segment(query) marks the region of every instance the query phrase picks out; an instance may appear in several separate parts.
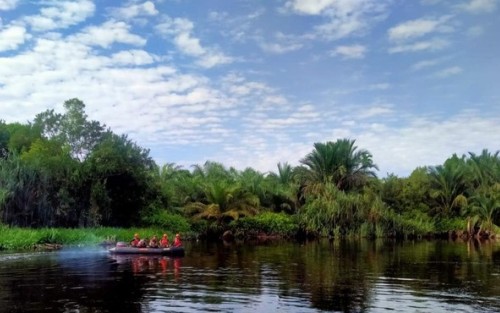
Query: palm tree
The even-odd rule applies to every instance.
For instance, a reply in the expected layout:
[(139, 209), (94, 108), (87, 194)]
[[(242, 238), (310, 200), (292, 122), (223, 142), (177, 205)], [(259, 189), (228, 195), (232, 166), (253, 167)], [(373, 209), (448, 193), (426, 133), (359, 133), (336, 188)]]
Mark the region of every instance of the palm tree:
[(468, 164), (472, 170), (472, 175), (474, 183), (474, 187), (478, 188), (482, 186), (490, 186), (496, 183), (500, 182), (500, 151), (495, 152), (497, 153), (492, 154), (485, 148), (479, 156), (469, 151), (470, 159), (468, 160)]
[(265, 179), (264, 174), (251, 168), (247, 168), (240, 172), (236, 171), (236, 180), (243, 189), (248, 192), (255, 195), (260, 199), (261, 203), (266, 200), (268, 195), (268, 191), (265, 185)]
[(215, 180), (205, 182), (203, 189), (204, 199), (186, 204), (185, 209), (187, 213), (196, 219), (216, 220), (217, 224), (222, 224), (224, 220), (235, 220), (243, 216), (251, 216), (258, 213), (259, 205), (259, 201), (258, 197), (244, 190), (238, 185), (225, 180)]
[[(467, 198), (465, 194), (466, 190), (465, 177), (465, 168), (462, 163), (464, 161), (455, 155), (449, 159), (442, 165), (429, 168), (431, 181), (431, 197), (434, 198), (438, 206), (439, 212), (447, 216), (453, 213), (457, 213), (460, 209), (462, 207), (467, 205)], [(456, 212), (451, 211), (455, 209)]]
[(340, 139), (335, 142), (315, 143), (313, 151), (300, 161), (303, 164), (309, 169), (309, 185), (320, 183), (334, 183), (339, 190), (347, 191), (364, 185), (369, 177), (377, 177), (373, 169), (379, 169), (373, 162), (372, 155), (366, 150), (358, 150), (355, 145), (355, 140), (344, 139)]
[(176, 209), (180, 207), (190, 200), (197, 199), (198, 197), (198, 190), (197, 183), (194, 181), (193, 176), (189, 171), (181, 166), (174, 163), (166, 163), (160, 168), (159, 168), (153, 173), (157, 182), (159, 183), (162, 196), (165, 198), (169, 209)]
[(490, 232), (492, 232), (494, 226), (493, 219), (495, 214), (500, 208), (500, 196), (497, 191), (489, 194), (480, 194), (472, 198), (472, 209), (475, 214), (474, 220), (479, 222), (480, 226), (479, 233), (483, 230)]
[(226, 180), (230, 179), (233, 175), (231, 171), (226, 169), (224, 165), (220, 163), (211, 161), (206, 161), (203, 166), (197, 164), (191, 166), (194, 168), (193, 172), (193, 176), (203, 180)]
[(278, 173), (271, 172), (266, 178), (267, 188), (269, 188), (272, 198), (271, 208), (275, 211), (283, 211), (294, 214), (299, 206), (300, 195), (299, 188), (300, 184), (298, 180), (298, 176), (294, 168), (289, 163), (285, 162), (286, 163), (278, 163)]
[(275, 175), (278, 180), (280, 184), (285, 185), (292, 184), (294, 181), (294, 168), (287, 162), (283, 163), (279, 162), (277, 165), (278, 169), (278, 174), (276, 175), (275, 173)]

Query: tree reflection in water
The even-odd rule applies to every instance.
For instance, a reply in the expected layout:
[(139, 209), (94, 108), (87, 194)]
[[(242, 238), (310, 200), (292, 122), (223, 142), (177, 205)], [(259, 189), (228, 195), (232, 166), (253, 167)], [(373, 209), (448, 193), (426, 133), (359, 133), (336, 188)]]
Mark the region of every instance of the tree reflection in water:
[(198, 242), (187, 245), (185, 258), (172, 258), (161, 256), (109, 255), (104, 251), (63, 251), (47, 254), (32, 254), (0, 255), (0, 312), (191, 312), (208, 311), (239, 312), (260, 311), (315, 312), (325, 311), (348, 312), (376, 312), (392, 310), (412, 312), (416, 310), (437, 312), (458, 311), (500, 311), (500, 242), (473, 242), (423, 241), (411, 242), (352, 240), (335, 240), (298, 243), (284, 242), (234, 243), (229, 244)]

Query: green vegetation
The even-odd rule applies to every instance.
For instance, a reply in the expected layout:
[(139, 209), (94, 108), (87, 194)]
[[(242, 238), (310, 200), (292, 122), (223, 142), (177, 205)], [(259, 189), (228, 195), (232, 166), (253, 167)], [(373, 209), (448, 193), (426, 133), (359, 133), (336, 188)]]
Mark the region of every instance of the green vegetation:
[(37, 228), (39, 229), (0, 226), (0, 230), (2, 234), (0, 241), (0, 250), (17, 250), (38, 248), (43, 249), (52, 247), (54, 245), (95, 245), (108, 242), (113, 243), (117, 241), (122, 241), (127, 242), (133, 238), (134, 233), (138, 233), (145, 238), (150, 238), (154, 235), (161, 236), (165, 231), (170, 238), (174, 238), (176, 231), (166, 231), (165, 228), (157, 228), (153, 227), (147, 228), (114, 228), (110, 227), (80, 228), (71, 229), (65, 228)]
[(277, 235), (280, 236), (285, 236), (289, 237), (295, 235), (299, 229), (299, 225), (293, 216), (283, 213), (264, 212), (264, 213), (250, 217), (246, 217), (232, 221), (229, 225), (236, 236), (252, 237), (262, 234), (269, 236)]
[[(98, 242), (107, 236), (130, 237), (131, 231), (123, 234), (115, 229), (149, 227), (202, 235), (220, 236), (227, 229), (249, 237), (258, 234), (290, 236), (300, 234), (316, 236), (417, 237), (454, 232), (463, 237), (488, 236), (499, 232), (500, 216), (500, 153), (485, 151), (461, 156), (453, 155), (441, 165), (415, 169), (409, 177), (401, 177), (391, 174), (382, 179), (377, 178), (371, 152), (356, 147), (355, 140), (341, 139), (334, 142), (315, 143), (311, 152), (303, 158), (298, 166), (280, 162), (275, 173), (261, 173), (251, 168), (240, 171), (212, 161), (186, 169), (172, 163), (159, 166), (149, 157), (149, 152), (122, 135), (117, 135), (98, 122), (88, 120), (83, 102), (76, 98), (64, 102), (65, 114), (58, 114), (51, 110), (38, 114), (32, 122), (25, 124), (0, 122), (0, 221), (9, 231), (9, 239), (18, 244), (1, 243), (3, 248), (26, 246), (47, 242), (57, 242), (62, 235), (65, 242)], [(73, 240), (58, 228), (72, 228), (83, 231)], [(115, 233), (100, 233), (109, 228)]]

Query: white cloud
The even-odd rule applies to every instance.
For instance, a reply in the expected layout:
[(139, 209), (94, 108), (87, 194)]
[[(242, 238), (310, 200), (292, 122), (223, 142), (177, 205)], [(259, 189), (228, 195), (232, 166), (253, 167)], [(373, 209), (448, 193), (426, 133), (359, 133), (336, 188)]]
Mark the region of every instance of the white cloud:
[(200, 56), (207, 52), (201, 45), (199, 39), (192, 37), (191, 33), (187, 31), (181, 31), (174, 37), (174, 42), (179, 49), (184, 53), (193, 56)]
[(286, 35), (280, 32), (278, 32), (273, 35), (272, 39), (268, 40), (267, 41), (259, 37), (256, 42), (258, 43), (260, 48), (266, 52), (277, 54), (282, 54), (294, 51), (300, 50), (304, 45), (300, 37), (294, 36)]
[(26, 29), (22, 26), (13, 25), (0, 30), (0, 52), (3, 51), (13, 50), (17, 49), (20, 45), (24, 43), (29, 36), (26, 32)]
[(443, 60), (439, 59), (432, 59), (428, 60), (424, 60), (416, 63), (412, 65), (411, 69), (415, 71), (421, 70), (426, 68), (435, 66), (439, 64)]
[(496, 8), (498, 1), (496, 0), (467, 0), (466, 3), (465, 3), (458, 5), (459, 8), (467, 12), (476, 14), (481, 13), (490, 13), (496, 10)]
[(479, 116), (473, 112), (462, 112), (446, 119), (432, 120), (422, 117), (414, 116), (407, 122), (405, 127), (398, 129), (388, 127), (379, 131), (364, 131), (358, 134), (354, 134), (358, 147), (365, 148), (373, 154), (375, 163), (379, 165), (381, 177), (387, 173), (395, 173), (401, 176), (409, 175), (413, 170), (420, 166), (431, 166), (441, 164), (455, 153), (459, 155), (471, 152), (479, 153), (485, 148), (495, 152), (498, 148), (492, 143), (500, 141), (500, 120), (497, 116), (485, 117)]
[(264, 51), (269, 52), (275, 54), (283, 54), (288, 52), (295, 51), (301, 49), (303, 45), (299, 43), (284, 44), (273, 42), (272, 43), (268, 42), (262, 42), (261, 41), (260, 46)]
[(233, 58), (226, 55), (220, 52), (214, 51), (209, 51), (205, 53), (201, 56), (201, 57), (196, 63), (201, 66), (205, 68), (211, 68), (219, 65), (232, 63), (234, 61)]
[(56, 1), (42, 2), (43, 5), (49, 5), (51, 6), (42, 8), (39, 15), (28, 16), (24, 18), (24, 21), (31, 26), (34, 31), (43, 31), (66, 28), (70, 26), (78, 24), (94, 14), (95, 6), (93, 2), (88, 0), (80, 0), (78, 1)]
[[(60, 32), (33, 32), (20, 12), (8, 12), (0, 29), (0, 33), (14, 25), (26, 27), (22, 43), (20, 33), (0, 43), (0, 47), (20, 50), (0, 54), (0, 117), (9, 122), (31, 120), (38, 112), (53, 108), (60, 113), (64, 100), (79, 96), (87, 105), (86, 111), (90, 118), (101, 121), (118, 133), (126, 133), (144, 147), (150, 148), (156, 161), (194, 163), (215, 160), (240, 168), (251, 166), (261, 171), (276, 170), (276, 163), (287, 161), (294, 164), (312, 150), (313, 143), (347, 137), (356, 139), (357, 146), (371, 151), (382, 172), (408, 173), (417, 166), (438, 164), (455, 152), (478, 151), (484, 148), (498, 149), (494, 144), (499, 142), (498, 96), (490, 85), (484, 83), (480, 93), (470, 96), (463, 84), (494, 81), (496, 73), (479, 64), (476, 70), (467, 73), (467, 82), (460, 79), (450, 85), (448, 80), (416, 78), (409, 70), (432, 70), (427, 78), (445, 78), (468, 70), (462, 63), (448, 63), (454, 55), (454, 61), (470, 60), (479, 51), (488, 51), (482, 40), (464, 39), (460, 45), (461, 50), (451, 56), (389, 55), (377, 53), (389, 34), (380, 28), (372, 38), (348, 39), (341, 43), (313, 42), (307, 40), (343, 38), (362, 34), (374, 24), (374, 16), (382, 17), (384, 0), (281, 1), (273, 6), (287, 3), (288, 15), (275, 16), (277, 10), (248, 8), (254, 15), (238, 20), (232, 7), (225, 13), (211, 15), (210, 21), (184, 7), (177, 12), (186, 18), (156, 17), (150, 21), (165, 20), (157, 27), (163, 38), (151, 32), (152, 23), (135, 23), (142, 17), (155, 12), (137, 9), (144, 1), (123, 1), (135, 9), (121, 14), (121, 19), (110, 10), (102, 10), (95, 18)], [(450, 30), (451, 21), (426, 29), (400, 31), (388, 48), (391, 53), (437, 51), (446, 47), (451, 39), (439, 35)], [(366, 46), (349, 44), (369, 42), (374, 57), (358, 62), (339, 63), (330, 59), (307, 63), (315, 57), (322, 56), (330, 49), (340, 57), (361, 57), (367, 54)], [(497, 22), (492, 15), (469, 21), (470, 16), (460, 14), (453, 19), (465, 32), (470, 26), (493, 27)], [(192, 66), (208, 68), (236, 61), (221, 50), (228, 46), (244, 60), (231, 67), (202, 72)], [(299, 49), (303, 51), (280, 57), (259, 53), (265, 43), (269, 52), (282, 53)], [(465, 106), (479, 109), (485, 116), (463, 113), (459, 116), (452, 115)], [(427, 9), (433, 14), (454, 5), (442, 1), (442, 6), (418, 8), (420, 14)], [(59, 30), (50, 24), (64, 19), (46, 14), (48, 30)], [(391, 16), (397, 27), (404, 24), (398, 7)], [(315, 33), (299, 34), (308, 24)], [(399, 66), (386, 67), (387, 57)], [(422, 116), (411, 115), (412, 110), (422, 110)], [(178, 63), (174, 53), (185, 56)], [(175, 1), (175, 7), (184, 5), (184, 1)], [(468, 103), (473, 97), (479, 103)], [(332, 64), (340, 66), (332, 72)], [(409, 4), (404, 11), (415, 7)], [(490, 42), (494, 50), (496, 42)], [(276, 17), (276, 21), (265, 23)]]
[(461, 67), (457, 66), (452, 66), (454, 67), (449, 67), (440, 71), (435, 73), (435, 76), (439, 78), (445, 78), (459, 74), (463, 72), (463, 70)]
[(258, 43), (262, 50), (275, 54), (283, 54), (289, 52), (298, 50), (303, 47), (303, 43), (301, 43), (299, 38), (292, 36), (286, 35), (280, 32), (274, 34), (272, 40), (266, 41), (261, 38), (258, 39)]
[(128, 50), (124, 51), (121, 51), (114, 54), (111, 57), (114, 63), (118, 64), (127, 65), (144, 65), (153, 63), (158, 57), (154, 56), (143, 50)]
[(294, 0), (286, 2), (286, 6), (299, 13), (305, 14), (314, 15), (320, 14), (335, 4), (336, 0), (315, 0), (311, 1), (299, 0)]
[[(500, 141), (500, 119), (495, 115), (488, 117), (479, 116), (473, 112), (462, 112), (443, 119), (430, 119), (420, 116), (402, 116), (398, 119), (405, 125), (401, 127), (394, 127), (386, 123), (357, 123), (352, 120), (352, 116), (345, 116), (341, 128), (331, 130), (329, 133), (313, 132), (305, 134), (305, 140), (297, 140), (298, 137), (274, 136), (270, 134), (281, 134), (280, 129), (293, 127), (295, 121), (291, 119), (276, 119), (276, 124), (269, 128), (266, 134), (256, 134), (252, 132), (244, 135), (237, 141), (227, 142), (223, 151), (210, 157), (211, 160), (217, 160), (228, 166), (232, 166), (242, 169), (250, 165), (261, 172), (276, 171), (277, 162), (288, 162), (293, 165), (300, 165), (299, 160), (312, 151), (314, 142), (334, 141), (343, 138), (356, 139), (356, 146), (360, 149), (366, 149), (372, 153), (374, 161), (380, 168), (379, 176), (383, 177), (388, 173), (394, 173), (400, 176), (407, 176), (417, 167), (441, 164), (455, 153), (459, 155), (468, 153), (469, 151), (478, 153), (485, 148), (491, 151), (497, 151), (495, 143)], [(387, 108), (380, 108), (379, 113), (384, 114), (396, 114)], [(377, 113), (377, 109), (373, 107), (373, 113)], [(206, 160), (199, 159), (200, 163)], [(355, 126), (365, 126), (359, 128)]]
[(290, 0), (285, 3), (285, 8), (296, 13), (306, 15), (317, 15), (324, 16), (328, 21), (315, 27), (316, 33), (312, 36), (319, 36), (328, 40), (334, 40), (347, 37), (367, 30), (373, 23), (381, 19), (385, 18), (386, 8), (388, 1), (378, 0)]
[(389, 39), (392, 41), (400, 41), (418, 38), (431, 33), (438, 32), (448, 32), (452, 30), (450, 27), (444, 24), (452, 17), (450, 16), (444, 16), (438, 19), (434, 19), (424, 18), (405, 22), (389, 29), (388, 31)]
[(159, 13), (155, 6), (153, 2), (147, 1), (141, 4), (134, 4), (121, 8), (117, 8), (113, 10), (113, 15), (120, 18), (126, 19), (130, 19), (134, 18), (138, 16), (153, 16)]
[(361, 108), (357, 114), (357, 115), (353, 116), (352, 118), (356, 120), (359, 119), (367, 119), (380, 116), (393, 114), (394, 112), (392, 105), (386, 104), (376, 104), (374, 105)]
[(399, 45), (389, 48), (389, 53), (415, 52), (424, 51), (434, 51), (441, 50), (449, 46), (449, 42), (443, 39), (436, 38), (431, 40), (421, 41), (409, 44), (403, 44)]
[(16, 8), (17, 4), (18, 4), (19, 0), (0, 0), (0, 10), (11, 10), (15, 8)]
[(180, 51), (180, 52), (190, 56), (197, 57), (198, 59), (196, 63), (201, 66), (207, 68), (211, 68), (219, 65), (231, 63), (235, 60), (232, 57), (228, 56), (214, 48), (206, 48), (202, 46), (199, 39), (193, 36), (194, 25), (190, 20), (183, 18), (174, 18), (174, 19), (167, 17), (165, 22), (156, 26), (156, 30), (163, 35), (173, 36), (173, 41), (175, 45)]
[(332, 56), (341, 56), (346, 59), (360, 59), (364, 58), (367, 50), (365, 46), (357, 44), (356, 45), (344, 46), (339, 46), (335, 48), (332, 52)]
[(69, 40), (93, 46), (100, 46), (104, 48), (109, 48), (114, 43), (123, 43), (138, 46), (144, 46), (147, 40), (135, 34), (130, 33), (131, 26), (122, 21), (118, 21), (110, 20), (99, 26), (91, 26), (87, 27), (81, 32), (69, 37), (68, 40)]

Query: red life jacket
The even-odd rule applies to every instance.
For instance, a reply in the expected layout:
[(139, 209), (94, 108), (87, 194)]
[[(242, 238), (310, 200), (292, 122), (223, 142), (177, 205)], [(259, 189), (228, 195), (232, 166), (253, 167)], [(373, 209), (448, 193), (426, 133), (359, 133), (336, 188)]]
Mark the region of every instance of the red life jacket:
[(160, 244), (162, 247), (167, 247), (169, 245), (169, 241), (167, 237), (166, 239), (165, 237), (161, 239)]

